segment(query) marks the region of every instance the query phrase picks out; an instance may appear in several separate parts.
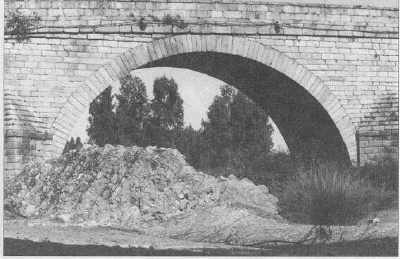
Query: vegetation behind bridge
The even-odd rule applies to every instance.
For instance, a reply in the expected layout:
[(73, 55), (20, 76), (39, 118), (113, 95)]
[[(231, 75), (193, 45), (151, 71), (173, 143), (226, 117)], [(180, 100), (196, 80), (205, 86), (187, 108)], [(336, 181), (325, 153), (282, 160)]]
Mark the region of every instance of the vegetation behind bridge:
[[(101, 146), (107, 144), (131, 146), (154, 146), (178, 149), (185, 156), (187, 161), (197, 169), (203, 170), (214, 175), (226, 175), (234, 174), (239, 177), (246, 177), (264, 184), (265, 179), (261, 179), (259, 175), (265, 175), (265, 171), (286, 171), (290, 169), (282, 162), (283, 169), (275, 161), (290, 161), (287, 154), (276, 154), (271, 151), (273, 145), (271, 136), (273, 129), (269, 122), (268, 113), (253, 102), (246, 96), (232, 87), (226, 85), (221, 87), (220, 94), (216, 96), (207, 113), (208, 118), (202, 121), (200, 129), (194, 129), (191, 125), (184, 126), (184, 116), (183, 101), (178, 90), (178, 86), (174, 80), (163, 77), (155, 79), (153, 86), (153, 99), (149, 99), (146, 93), (146, 87), (141, 79), (137, 77), (127, 76), (121, 80), (121, 86), (118, 93), (112, 94), (111, 87), (107, 89), (91, 103), (90, 108), (89, 126), (87, 130), (89, 137), (89, 143)], [(65, 152), (76, 147), (72, 144), (69, 149), (66, 145)]]
[[(156, 146), (178, 149), (195, 168), (216, 176), (226, 176), (233, 174), (240, 178), (246, 177), (255, 183), (268, 186), (273, 194), (280, 198), (281, 214), (293, 221), (321, 225), (352, 224), (372, 212), (395, 205), (398, 191), (398, 163), (388, 157), (376, 163), (359, 168), (349, 168), (338, 164), (326, 166), (306, 161), (294, 161), (288, 154), (272, 152), (272, 129), (268, 119), (268, 112), (255, 104), (242, 93), (227, 85), (221, 87), (220, 94), (215, 97), (208, 110), (207, 119), (202, 121), (200, 129), (194, 129), (190, 126), (184, 126), (184, 116), (183, 101), (179, 94), (178, 86), (173, 79), (162, 77), (155, 80), (153, 86), (153, 99), (149, 100), (146, 94), (146, 87), (140, 78), (128, 76), (122, 79), (119, 93), (113, 95), (109, 87), (90, 104), (90, 113), (88, 133), (90, 143), (102, 146), (106, 144), (133, 146)], [(65, 151), (82, 147), (79, 140), (74, 146), (72, 139), (67, 145)], [(319, 155), (310, 150), (309, 159)]]

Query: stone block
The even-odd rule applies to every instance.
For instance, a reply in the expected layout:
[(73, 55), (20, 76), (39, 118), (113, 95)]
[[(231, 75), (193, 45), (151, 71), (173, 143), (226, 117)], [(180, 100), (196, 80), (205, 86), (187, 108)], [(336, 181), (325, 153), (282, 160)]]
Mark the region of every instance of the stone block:
[[(36, 118), (32, 118), (23, 110), (18, 109), (27, 122), (36, 124), (38, 129), (45, 129), (41, 120), (51, 123), (63, 108), (63, 104), (71, 93), (69, 89), (81, 87), (81, 96), (73, 97), (72, 110), (61, 119), (65, 138), (73, 116), (80, 114), (75, 108), (76, 103), (87, 102), (110, 84), (117, 85), (117, 80), (121, 75), (150, 61), (175, 54), (196, 51), (214, 51), (247, 57), (261, 62), (278, 70), (300, 84), (317, 97), (334, 120), (339, 122), (341, 133), (351, 154), (353, 148), (350, 121), (362, 125), (371, 130), (397, 130), (398, 118), (390, 113), (398, 110), (398, 85), (398, 39), (377, 38), (375, 33), (363, 34), (351, 31), (360, 29), (397, 32), (398, 15), (397, 11), (374, 8), (333, 8), (298, 6), (287, 4), (251, 3), (224, 1), (218, 3), (185, 1), (172, 3), (160, 2), (113, 2), (100, 11), (97, 1), (46, 1), (11, 2), (12, 9), (22, 4), (22, 12), (29, 14), (35, 10), (43, 16), (42, 25), (73, 26), (85, 25), (84, 27), (67, 29), (65, 34), (57, 34), (57, 39), (32, 38), (30, 42), (18, 43), (5, 39), (5, 90), (18, 93), (26, 102), (26, 106), (31, 106), (38, 111)], [(137, 18), (151, 13), (161, 18), (165, 13), (180, 14), (189, 25), (189, 31), (198, 35), (169, 35), (172, 29), (165, 26), (149, 26), (146, 32), (157, 32), (152, 35), (131, 34), (133, 25), (127, 24), (114, 26), (110, 23), (127, 22), (127, 15), (133, 10)], [(281, 24), (294, 24), (315, 29), (285, 28), (282, 35), (276, 35), (272, 26), (268, 25), (278, 20)], [(5, 105), (7, 114), (6, 127), (13, 129), (18, 121), (17, 113), (7, 110), (9, 106)], [(136, 47), (144, 41), (148, 42), (157, 37), (168, 37), (148, 47)], [(104, 68), (107, 74), (96, 75), (94, 80), (91, 74), (109, 61), (113, 61)], [(233, 33), (251, 35), (243, 40), (228, 36)], [(324, 30), (324, 28), (339, 30), (341, 37), (336, 37), (339, 32)], [(65, 145), (59, 140), (54, 142), (57, 147)], [(92, 25), (101, 25), (94, 34)], [(311, 36), (316, 33), (331, 37)], [(306, 33), (310, 36), (296, 36), (299, 33)], [(59, 28), (52, 28), (53, 32), (60, 32)], [(378, 142), (382, 145), (389, 145), (389, 142)], [(253, 23), (266, 24), (257, 27)], [(375, 38), (353, 38), (371, 36)], [(212, 25), (204, 25), (205, 20)], [(115, 31), (124, 35), (113, 34)], [(271, 35), (254, 35), (258, 33)], [(386, 100), (377, 103), (381, 98)]]

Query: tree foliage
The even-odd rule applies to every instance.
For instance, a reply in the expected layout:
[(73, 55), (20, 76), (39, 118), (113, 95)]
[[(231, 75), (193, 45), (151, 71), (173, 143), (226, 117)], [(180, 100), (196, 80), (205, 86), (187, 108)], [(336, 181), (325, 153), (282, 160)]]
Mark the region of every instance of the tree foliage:
[(149, 101), (146, 94), (146, 85), (137, 77), (127, 76), (121, 80), (121, 87), (119, 93), (115, 95), (116, 103), (114, 108), (110, 87), (106, 89), (90, 106), (90, 126), (88, 130), (90, 140), (101, 146), (107, 143), (113, 144), (146, 146), (151, 145), (176, 148), (185, 156), (188, 162), (196, 168), (208, 171), (219, 170), (225, 174), (234, 173), (239, 176), (248, 176), (254, 172), (260, 172), (269, 167), (265, 162), (270, 160), (269, 156), (272, 145), (272, 128), (268, 122), (268, 114), (242, 93), (227, 85), (221, 87), (220, 94), (215, 97), (208, 110), (207, 120), (202, 121), (201, 129), (195, 130), (190, 126), (184, 127), (184, 118), (183, 101), (179, 93), (177, 84), (173, 79), (169, 79), (165, 76), (155, 79), (153, 86), (153, 99)]
[(62, 154), (64, 154), (70, 151), (71, 150), (75, 150), (79, 151), (83, 146), (82, 142), (81, 141), (80, 137), (77, 137), (76, 142), (75, 141), (73, 137), (70, 137), (72, 138), (68, 141), (66, 143), (63, 150)]
[(114, 107), (113, 102), (111, 87), (109, 87), (101, 93), (90, 105), (89, 112), (89, 127), (87, 131), (89, 138), (89, 143), (94, 143), (100, 146), (104, 146), (106, 144), (116, 144), (118, 139), (115, 114), (113, 110)]
[(32, 16), (27, 16), (23, 15), (20, 11), (17, 10), (13, 12), (10, 12), (6, 18), (5, 28), (5, 32), (6, 34), (14, 36), (17, 42), (23, 42), (28, 40), (29, 39), (29, 35), (33, 29), (37, 27), (41, 19), (35, 11)]
[(181, 153), (185, 155), (186, 161), (190, 164), (196, 167), (198, 167), (200, 158), (200, 151), (199, 147), (201, 147), (201, 132), (202, 131), (193, 129), (191, 125), (188, 126), (184, 128), (185, 129), (180, 130), (176, 140), (176, 147)]
[(268, 115), (264, 110), (253, 102), (246, 96), (242, 93), (238, 92), (233, 99), (231, 106), (231, 120), (233, 149), (237, 151), (235, 160), (241, 164), (245, 168), (250, 168), (260, 160), (265, 159), (265, 155), (269, 153), (273, 145), (271, 136), (272, 134), (272, 127), (268, 122)]
[(153, 93), (154, 97), (151, 103), (151, 112), (150, 121), (148, 125), (148, 132), (151, 145), (157, 145), (163, 147), (176, 147), (176, 139), (183, 127), (184, 121), (183, 101), (178, 91), (178, 87), (176, 83), (173, 79), (169, 79), (164, 76), (155, 80), (153, 86)]
[(115, 95), (118, 102), (116, 109), (116, 123), (118, 143), (130, 146), (131, 145), (137, 145), (142, 146), (147, 145), (145, 130), (145, 124), (148, 119), (150, 111), (146, 92), (146, 88), (142, 80), (137, 77), (133, 77), (129, 75), (123, 78), (121, 81), (120, 93)]
[(227, 86), (221, 87), (221, 94), (215, 97), (213, 102), (208, 109), (208, 121), (203, 121), (202, 125), (203, 127), (202, 142), (200, 162), (200, 167), (205, 168), (212, 168), (226, 166), (232, 162), (233, 141), (232, 140), (233, 134), (231, 122), (231, 104), (234, 94), (233, 89)]
[[(174, 80), (165, 77), (158, 78), (154, 81), (153, 90), (154, 98), (149, 102), (146, 92), (146, 86), (140, 78), (129, 75), (121, 79), (121, 86), (118, 93), (113, 96), (109, 87), (91, 103), (88, 134), (91, 142), (101, 146), (107, 144), (136, 145), (141, 146), (154, 145), (164, 147), (175, 147), (179, 135), (183, 128), (183, 101), (178, 91), (178, 86)], [(113, 97), (115, 98), (117, 104), (113, 105)]]
[(208, 121), (203, 122), (203, 128), (200, 151), (201, 155), (199, 161), (200, 168), (214, 168), (221, 167), (230, 168), (236, 171), (258, 170), (253, 166), (258, 159), (263, 159), (269, 153), (272, 146), (272, 141), (271, 136), (272, 132), (272, 128), (268, 122), (268, 116), (265, 111), (258, 106), (242, 93), (235, 91), (231, 86), (222, 86), (220, 95), (216, 96), (208, 111)]

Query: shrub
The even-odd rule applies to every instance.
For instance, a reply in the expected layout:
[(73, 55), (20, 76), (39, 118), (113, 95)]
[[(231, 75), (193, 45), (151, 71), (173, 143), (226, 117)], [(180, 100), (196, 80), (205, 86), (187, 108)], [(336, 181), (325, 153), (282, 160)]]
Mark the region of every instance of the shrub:
[(33, 16), (26, 16), (17, 10), (17, 11), (9, 13), (8, 17), (6, 17), (6, 23), (5, 30), (6, 34), (11, 35), (13, 35), (17, 41), (17, 42), (21, 42), (25, 41), (29, 39), (29, 35), (34, 28), (38, 26), (38, 25), (41, 20), (37, 13), (34, 13)]
[(338, 167), (330, 165), (322, 165), (318, 166), (313, 166), (310, 170), (298, 172), (288, 183), (281, 196), (279, 204), (281, 210), (281, 215), (294, 222), (311, 224), (320, 226), (343, 225), (353, 224), (370, 212), (379, 209), (384, 206), (390, 194), (383, 189), (372, 185), (368, 179), (361, 177), (352, 170), (340, 170)]
[(366, 164), (358, 169), (360, 175), (370, 180), (373, 185), (378, 187), (382, 187), (389, 191), (396, 193), (398, 193), (399, 173), (399, 169), (398, 160), (388, 155), (381, 158), (377, 159), (371, 163)]
[(283, 190), (287, 182), (295, 173), (295, 165), (291, 159), (290, 155), (282, 152), (275, 153), (271, 152), (269, 153), (261, 154), (259, 157), (255, 158), (251, 167), (247, 167), (240, 163), (239, 159), (232, 158), (234, 161), (224, 166), (203, 169), (206, 173), (217, 177), (222, 176), (226, 177), (232, 174), (239, 178), (239, 179), (246, 178), (250, 180), (257, 185), (265, 185), (273, 195), (280, 197)]
[[(254, 183), (266, 185), (275, 196), (280, 197), (283, 190), (286, 185), (287, 181), (295, 174), (296, 170), (295, 171), (296, 166), (293, 161), (290, 155), (286, 153), (280, 152), (276, 153), (272, 152), (261, 157), (260, 161), (255, 161), (253, 169), (254, 173), (255, 171)], [(250, 176), (249, 178), (253, 180)]]

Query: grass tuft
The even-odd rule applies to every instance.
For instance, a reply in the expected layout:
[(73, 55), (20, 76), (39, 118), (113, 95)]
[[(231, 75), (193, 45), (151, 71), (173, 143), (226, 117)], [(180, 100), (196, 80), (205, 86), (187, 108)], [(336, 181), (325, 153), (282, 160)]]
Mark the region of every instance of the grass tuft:
[(330, 165), (313, 166), (310, 170), (301, 170), (288, 182), (280, 198), (280, 202), (281, 214), (293, 222), (304, 223), (322, 226), (343, 225), (350, 225), (355, 224), (358, 220), (372, 212), (386, 206), (393, 193), (371, 183), (369, 179), (365, 177), (361, 177), (355, 170), (347, 169), (341, 169), (336, 166)]

